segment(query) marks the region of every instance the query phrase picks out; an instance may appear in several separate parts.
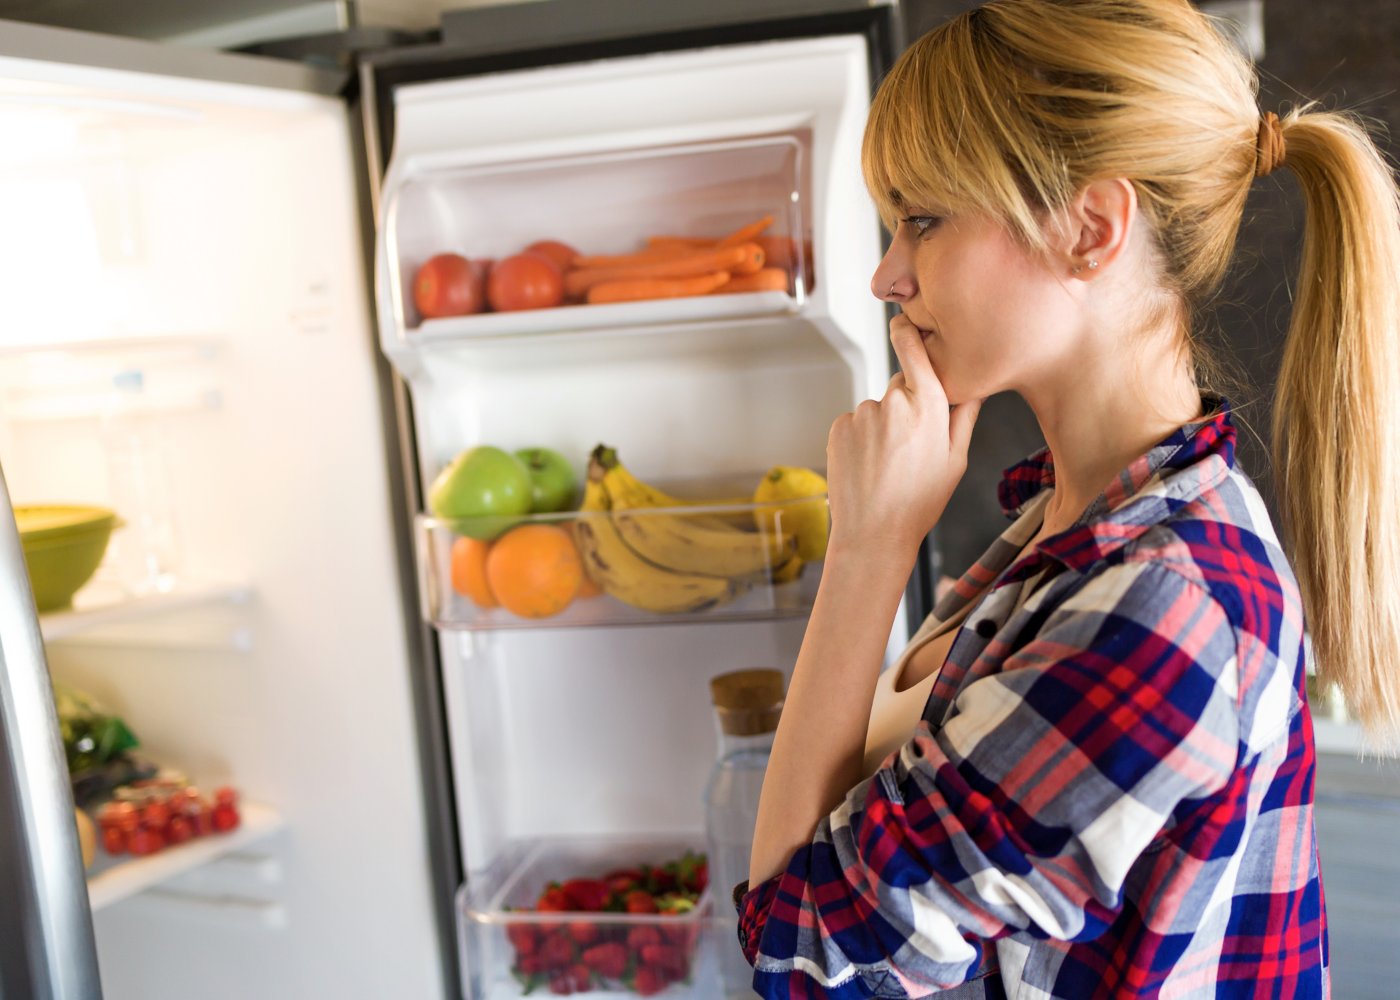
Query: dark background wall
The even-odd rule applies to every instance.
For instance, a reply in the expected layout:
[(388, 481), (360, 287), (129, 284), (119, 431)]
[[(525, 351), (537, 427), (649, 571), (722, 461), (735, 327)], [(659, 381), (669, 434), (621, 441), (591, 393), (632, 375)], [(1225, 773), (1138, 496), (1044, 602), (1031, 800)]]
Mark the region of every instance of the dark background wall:
[[(1286, 168), (1256, 182), (1247, 206), (1234, 266), (1215, 306), (1198, 321), (1217, 353), (1238, 370), (1248, 388), (1231, 396), (1241, 426), (1238, 459), (1274, 508), (1268, 449), (1271, 401), (1285, 336), (1302, 235), (1302, 204), (1291, 173)], [(1400, 123), (1400, 0), (1350, 0), (1331, 4), (1316, 0), (1264, 0), (1265, 54), (1258, 67), (1261, 82), (1260, 109), (1280, 112), (1300, 101), (1317, 100), (1327, 109), (1347, 109), (1377, 120), (1376, 138), (1392, 160), (1397, 149), (1393, 138)], [(1002, 393), (986, 402), (974, 436), (970, 467), (937, 531), (944, 574), (959, 575), (1005, 526), (994, 493), (1002, 469), (1044, 444), (1031, 412), (1017, 396)], [(953, 14), (977, 5), (959, 0), (903, 0), (906, 39), (912, 41)]]

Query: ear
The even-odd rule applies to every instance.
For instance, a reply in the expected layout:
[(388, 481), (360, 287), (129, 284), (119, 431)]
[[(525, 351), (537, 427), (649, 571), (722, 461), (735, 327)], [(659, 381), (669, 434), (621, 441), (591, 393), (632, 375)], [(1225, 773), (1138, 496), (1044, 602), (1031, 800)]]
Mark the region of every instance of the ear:
[(1089, 280), (1111, 267), (1127, 248), (1129, 235), (1138, 211), (1136, 189), (1125, 177), (1094, 181), (1081, 190), (1069, 207), (1069, 269), (1074, 277)]

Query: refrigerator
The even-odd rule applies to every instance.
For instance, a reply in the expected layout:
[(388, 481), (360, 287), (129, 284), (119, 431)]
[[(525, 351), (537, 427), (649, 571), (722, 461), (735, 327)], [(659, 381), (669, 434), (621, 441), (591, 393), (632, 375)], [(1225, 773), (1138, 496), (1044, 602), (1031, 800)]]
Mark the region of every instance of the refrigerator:
[[(89, 996), (126, 997), (509, 997), (562, 990), (520, 967), (516, 921), (548, 882), (705, 850), (702, 792), (717, 750), (708, 680), (731, 670), (772, 666), (790, 675), (822, 566), (813, 559), (792, 579), (761, 578), (698, 610), (638, 608), (604, 591), (543, 619), (477, 606), (453, 584), (454, 524), (430, 516), (428, 487), (457, 453), (476, 446), (557, 449), (583, 478), (596, 445), (608, 445), (637, 477), (691, 501), (748, 494), (762, 472), (778, 464), (822, 470), (830, 421), (883, 391), (892, 369), (885, 306), (868, 291), (883, 235), (860, 174), (860, 144), (870, 93), (901, 44), (895, 6), (854, 2), (680, 5), (575, 0), (456, 12), (422, 43), (358, 54), (353, 71), (16, 24), (0, 24), (0, 283), (8, 309), (0, 331), (0, 463), (11, 504), (118, 503), (112, 427), (138, 428), (146, 455), (143, 512), (124, 511), (103, 564), (67, 610), (35, 616), (9, 516), (0, 535), (4, 731), (0, 794), (10, 935), (0, 949), (1, 995)], [(439, 252), (501, 260), (536, 240), (560, 240), (589, 255), (631, 254), (650, 237), (714, 239), (766, 216), (786, 288), (435, 318), (420, 316), (412, 286), (419, 267)], [(83, 885), (61, 752), (46, 707), (49, 679), (94, 695), (129, 723), (147, 753), (204, 786), (235, 785), (244, 807), (240, 829), (140, 858), (101, 857)], [(714, 885), (686, 917), (685, 964), (663, 995), (720, 998), (730, 887)], [(929, 609), (936, 567), (928, 545), (890, 632), (886, 664)], [(148, 520), (160, 520), (160, 574), (150, 577)], [(626, 984), (589, 984), (602, 997), (638, 992), (629, 967)], [(714, 515), (683, 504), (675, 517)]]

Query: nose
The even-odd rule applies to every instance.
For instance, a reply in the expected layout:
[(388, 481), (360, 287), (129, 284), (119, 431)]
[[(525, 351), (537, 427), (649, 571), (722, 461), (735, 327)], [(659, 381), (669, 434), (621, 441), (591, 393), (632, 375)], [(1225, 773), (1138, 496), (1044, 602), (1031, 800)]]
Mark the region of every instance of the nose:
[(887, 251), (872, 276), (870, 288), (873, 295), (882, 301), (901, 302), (912, 296), (916, 288), (912, 269), (908, 267), (898, 247), (897, 237)]

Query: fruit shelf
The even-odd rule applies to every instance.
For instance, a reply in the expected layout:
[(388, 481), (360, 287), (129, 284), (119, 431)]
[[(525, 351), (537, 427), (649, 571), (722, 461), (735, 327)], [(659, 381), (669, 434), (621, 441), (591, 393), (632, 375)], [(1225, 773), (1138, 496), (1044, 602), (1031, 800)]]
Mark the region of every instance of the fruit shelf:
[(212, 834), (138, 858), (129, 855), (113, 856), (100, 849), (87, 880), (90, 905), (93, 911), (98, 911), (246, 847), (282, 829), (285, 822), (276, 810), (266, 805), (245, 801), (239, 805), (241, 821), (237, 828), (227, 833)]
[(577, 511), (502, 518), (444, 520), (422, 515), (418, 520), (420, 583), (425, 619), (443, 629), (487, 629), (598, 626), (801, 617), (810, 613), (820, 578), (829, 514), (825, 493), (799, 499), (765, 504), (735, 503)]
[(464, 963), (463, 996), (471, 1000), (499, 1000), (552, 991), (551, 976), (586, 977), (589, 995), (605, 1000), (623, 1000), (641, 993), (704, 1000), (717, 996), (718, 984), (711, 957), (713, 905), (708, 887), (698, 894), (693, 909), (667, 913), (600, 911), (542, 912), (534, 908), (549, 885), (576, 879), (600, 879), (645, 865), (659, 868), (689, 853), (703, 855), (704, 834), (672, 835), (531, 838), (510, 843), (488, 871), (471, 874), (458, 894), (458, 920)]

